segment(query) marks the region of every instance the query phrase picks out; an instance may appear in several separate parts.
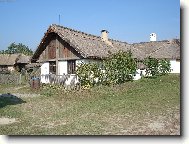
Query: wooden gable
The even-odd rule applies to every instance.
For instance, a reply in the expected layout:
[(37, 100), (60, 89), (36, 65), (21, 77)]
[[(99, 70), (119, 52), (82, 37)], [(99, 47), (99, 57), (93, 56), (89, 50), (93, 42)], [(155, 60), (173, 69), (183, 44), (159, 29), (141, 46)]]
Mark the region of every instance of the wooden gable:
[(78, 51), (77, 53), (73, 47), (69, 45), (70, 44), (64, 41), (60, 38), (58, 38), (59, 53), (59, 58), (62, 59), (79, 59), (81, 57), (79, 53), (78, 55)]
[[(56, 56), (58, 56), (58, 60), (69, 60), (80, 59), (82, 56), (71, 46), (70, 45), (70, 44), (61, 39), (58, 35), (53, 35), (46, 39), (47, 42), (46, 43), (45, 48), (42, 53), (41, 53), (39, 57), (39, 61), (48, 61), (55, 60), (56, 58)], [(55, 49), (57, 48), (58, 50)], [(57, 55), (55, 54), (58, 53)]]

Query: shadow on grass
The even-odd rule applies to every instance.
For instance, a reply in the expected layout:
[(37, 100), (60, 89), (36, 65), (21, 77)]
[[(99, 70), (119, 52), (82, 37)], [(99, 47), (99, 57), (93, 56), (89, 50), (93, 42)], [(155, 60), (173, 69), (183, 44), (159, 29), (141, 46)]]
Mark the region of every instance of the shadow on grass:
[(8, 105), (14, 105), (19, 104), (26, 103), (26, 101), (24, 101), (20, 98), (19, 98), (16, 96), (9, 93), (5, 94), (1, 94), (0, 97), (0, 108), (2, 108)]

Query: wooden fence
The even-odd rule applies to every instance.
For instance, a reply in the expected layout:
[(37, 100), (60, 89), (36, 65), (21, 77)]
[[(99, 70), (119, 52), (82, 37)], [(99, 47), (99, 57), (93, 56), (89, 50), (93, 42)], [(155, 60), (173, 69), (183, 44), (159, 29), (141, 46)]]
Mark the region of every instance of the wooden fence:
[(78, 79), (78, 76), (74, 74), (68, 74), (58, 75), (52, 74), (49, 74), (45, 75), (41, 75), (40, 78), (42, 83), (45, 83), (56, 84), (64, 86), (67, 89), (78, 89), (76, 90), (80, 89), (80, 83)]
[(0, 74), (0, 84), (11, 84), (15, 85), (19, 84), (28, 83), (28, 76), (21, 74)]

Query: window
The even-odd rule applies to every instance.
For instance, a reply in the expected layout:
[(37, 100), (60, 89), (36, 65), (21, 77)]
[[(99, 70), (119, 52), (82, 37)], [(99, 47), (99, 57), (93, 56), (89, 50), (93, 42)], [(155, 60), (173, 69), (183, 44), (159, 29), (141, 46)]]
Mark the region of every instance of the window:
[(56, 62), (54, 61), (50, 61), (49, 64), (49, 72), (52, 74), (56, 74)]
[(76, 61), (74, 60), (69, 60), (67, 64), (67, 73), (70, 74), (75, 74), (76, 66)]

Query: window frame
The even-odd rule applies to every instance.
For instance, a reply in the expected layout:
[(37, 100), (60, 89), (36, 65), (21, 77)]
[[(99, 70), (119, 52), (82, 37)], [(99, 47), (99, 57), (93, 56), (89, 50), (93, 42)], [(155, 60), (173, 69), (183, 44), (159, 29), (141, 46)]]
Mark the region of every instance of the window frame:
[(68, 60), (67, 63), (67, 74), (76, 74), (76, 60)]
[(49, 73), (52, 74), (56, 74), (56, 61), (49, 61)]

